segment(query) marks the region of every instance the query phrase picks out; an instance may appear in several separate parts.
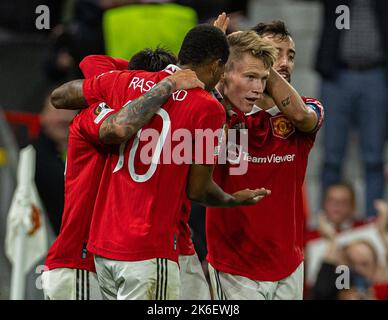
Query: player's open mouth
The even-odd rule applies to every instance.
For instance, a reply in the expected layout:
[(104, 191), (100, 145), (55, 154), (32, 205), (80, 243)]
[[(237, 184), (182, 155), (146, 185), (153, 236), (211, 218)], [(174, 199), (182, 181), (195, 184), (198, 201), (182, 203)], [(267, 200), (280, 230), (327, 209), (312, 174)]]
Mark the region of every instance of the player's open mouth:
[(249, 103), (254, 104), (256, 102), (257, 98), (245, 98)]
[(289, 73), (283, 72), (279, 72), (279, 73), (283, 78), (288, 79), (289, 79), (290, 76)]

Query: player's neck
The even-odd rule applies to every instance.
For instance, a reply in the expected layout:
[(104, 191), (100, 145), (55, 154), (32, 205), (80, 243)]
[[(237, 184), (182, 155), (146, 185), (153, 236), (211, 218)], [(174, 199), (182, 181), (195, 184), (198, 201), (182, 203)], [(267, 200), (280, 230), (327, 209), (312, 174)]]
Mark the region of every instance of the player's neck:
[(208, 88), (209, 78), (209, 73), (208, 69), (201, 66), (196, 65), (188, 64), (183, 65), (177, 64), (178, 67), (182, 69), (189, 69), (195, 72), (199, 80), (203, 82), (205, 85), (205, 90), (209, 91), (213, 88)]
[(198, 69), (198, 66), (197, 68), (193, 65), (189, 64), (182, 65), (182, 64), (177, 63), (177, 66), (181, 69), (189, 69), (195, 72), (196, 72), (196, 69)]

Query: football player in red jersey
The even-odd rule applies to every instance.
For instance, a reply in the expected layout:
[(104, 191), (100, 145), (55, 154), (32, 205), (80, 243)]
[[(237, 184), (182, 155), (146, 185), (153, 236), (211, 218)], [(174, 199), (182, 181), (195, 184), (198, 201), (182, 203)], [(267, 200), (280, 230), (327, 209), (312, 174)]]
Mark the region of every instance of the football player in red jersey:
[[(188, 221), (189, 221), (191, 204), (190, 200), (185, 199), (179, 224), (179, 233), (178, 242), (180, 279), (181, 285), (180, 300), (210, 300), (210, 293), (209, 286), (196, 252), (191, 237), (191, 230)], [(85, 57), (80, 63), (80, 67), (86, 78), (106, 72), (114, 70), (137, 69), (145, 69), (129, 67), (134, 59), (136, 61), (139, 54), (132, 57), (130, 65), (127, 60), (115, 59), (108, 56), (98, 55), (93, 55)], [(148, 53), (148, 57), (151, 61), (153, 55), (158, 53), (161, 54), (157, 49), (154, 54), (151, 49), (144, 50), (140, 53), (141, 61), (146, 60), (142, 56)], [(171, 63), (176, 63), (176, 60)]]
[[(191, 203), (188, 199), (185, 199), (179, 224), (179, 235), (177, 244), (179, 252), (180, 280), (181, 284), (180, 299), (187, 300), (210, 300), (210, 292), (208, 284), (197, 255), (191, 237), (191, 231), (188, 222), (190, 213)], [(130, 62), (124, 60), (102, 55), (91, 55), (84, 58), (80, 63), (80, 67), (86, 78), (92, 77), (96, 75), (114, 70), (137, 69), (141, 70), (146, 69), (150, 62), (156, 60), (154, 56), (157, 55), (158, 58), (166, 54), (164, 50), (158, 49), (154, 52), (150, 49), (146, 49), (135, 55)], [(170, 56), (171, 63), (178, 62)], [(148, 63), (142, 67), (141, 63)]]
[[(100, 285), (106, 298), (121, 299), (173, 299), (179, 296), (179, 273), (177, 263), (177, 223), (181, 212), (183, 197), (187, 183), (187, 193), (190, 198), (208, 205), (232, 207), (230, 206), (254, 204), (266, 195), (268, 190), (242, 190), (231, 195), (223, 192), (212, 180), (212, 164), (159, 164), (156, 158), (149, 165), (144, 163), (137, 152), (139, 145), (144, 146), (140, 131), (137, 138), (128, 141), (127, 133), (130, 126), (128, 116), (128, 108), (120, 108), (127, 100), (135, 97), (150, 89), (158, 81), (179, 68), (171, 65), (162, 72), (153, 74), (142, 72), (111, 72), (92, 79), (85, 80), (83, 84), (83, 94), (89, 103), (103, 100), (120, 112), (105, 106), (99, 115), (93, 115), (93, 108), (85, 109), (83, 128), (85, 134), (97, 145), (104, 143), (123, 143), (120, 148), (115, 146), (109, 151), (94, 211), (88, 249), (97, 255), (95, 259)], [(152, 157), (160, 158), (166, 132), (184, 128), (190, 131), (193, 137), (196, 129), (211, 129), (216, 132), (222, 125), (225, 115), (223, 107), (204, 90), (196, 89), (178, 93), (165, 103), (157, 116), (151, 120), (149, 128), (161, 129), (162, 135), (158, 138), (159, 153), (154, 153)], [(218, 82), (228, 55), (228, 48), (225, 37), (215, 28), (208, 26), (198, 26), (189, 31), (183, 43), (179, 58), (182, 67), (193, 69), (208, 90)], [(74, 82), (60, 88), (54, 95), (64, 104), (74, 102), (64, 93), (71, 89), (80, 90)], [(177, 141), (171, 141), (172, 147), (176, 146)], [(103, 116), (113, 113), (104, 120)]]
[(229, 76), (227, 71), (224, 79), (228, 81), (229, 91), (221, 88), (221, 92), (243, 119), (248, 130), (248, 150), (243, 150), (243, 158), (248, 161), (248, 172), (241, 176), (227, 176), (228, 166), (217, 166), (214, 178), (226, 192), (232, 192), (239, 189), (242, 184), (250, 186), (260, 183), (271, 189), (272, 194), (254, 206), (225, 209), (211, 208), (207, 210), (206, 223), (209, 268), (213, 291), (217, 299), (302, 299), (303, 289), (303, 246), (304, 218), (302, 206), (302, 187), (307, 165), (307, 159), (323, 120), (323, 107), (316, 99), (301, 97), (289, 83), (294, 66), (295, 46), (291, 36), (281, 21), (265, 24), (261, 23), (252, 29), (259, 35), (271, 43), (278, 51), (277, 59), (270, 71), (266, 86), (266, 94), (261, 96), (250, 111), (252, 104), (247, 97), (247, 79)]
[[(100, 181), (106, 157), (100, 148), (96, 147), (86, 139), (81, 130), (80, 117), (76, 117), (70, 127), (65, 186), (65, 205), (60, 233), (56, 240), (49, 250), (45, 263), (46, 270), (42, 276), (45, 299), (79, 300), (100, 299), (101, 295), (96, 276), (93, 255), (86, 248), (95, 199)], [(164, 50), (158, 49), (154, 51), (144, 50), (138, 53), (129, 61), (107, 57), (95, 56), (91, 57), (93, 63), (81, 63), (81, 68), (86, 77), (97, 75), (108, 70), (133, 68), (157, 71), (176, 61), (174, 56)], [(136, 118), (134, 113), (132, 119), (135, 130), (145, 124), (159, 108), (161, 104), (172, 94), (174, 87), (168, 90), (163, 87), (164, 83), (160, 82), (150, 92), (154, 92), (158, 98), (151, 100), (148, 106), (149, 117)], [(173, 81), (179, 87), (185, 89), (203, 85), (192, 71), (185, 70), (166, 78), (164, 82)], [(78, 108), (75, 104), (67, 108)], [(135, 104), (139, 101), (135, 100), (131, 103)]]

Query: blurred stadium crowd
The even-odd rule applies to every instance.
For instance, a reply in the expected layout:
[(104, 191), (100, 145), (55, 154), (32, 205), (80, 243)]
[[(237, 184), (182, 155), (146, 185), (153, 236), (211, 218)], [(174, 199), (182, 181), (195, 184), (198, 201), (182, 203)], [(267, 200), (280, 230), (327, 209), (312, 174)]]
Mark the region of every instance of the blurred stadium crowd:
[[(382, 1), (353, 0), (354, 18), (351, 22), (352, 33), (340, 32), (329, 17), (338, 5), (349, 1), (247, 0), (243, 1), (219, 0), (138, 1), (133, 0), (1, 0), (0, 5), (0, 243), (0, 299), (9, 299), (11, 266), (4, 252), (7, 215), (16, 183), (18, 150), (32, 142), (37, 152), (35, 180), (45, 211), (50, 244), (59, 231), (63, 206), (63, 174), (65, 166), (68, 125), (76, 113), (72, 111), (54, 110), (48, 98), (53, 88), (67, 81), (83, 77), (78, 66), (80, 61), (89, 54), (103, 54), (128, 59), (136, 52), (146, 47), (164, 46), (176, 53), (186, 32), (198, 23), (212, 22), (219, 13), (226, 11), (231, 18), (228, 33), (249, 28), (261, 21), (283, 20), (293, 35), (297, 49), (295, 74), (292, 83), (301, 94), (318, 98), (326, 108), (325, 125), (311, 154), (305, 184), (306, 247), (305, 299), (388, 299), (388, 206), (385, 186), (388, 180), (387, 150), (388, 90), (388, 25), (379, 23), (379, 12), (387, 12), (387, 4)], [(206, 272), (206, 243), (204, 225), (204, 208), (194, 203), (190, 223), (196, 250)], [(37, 30), (35, 7), (44, 4), (50, 8), (50, 30)], [(336, 287), (336, 268), (340, 265), (350, 266), (350, 290), (341, 290)], [(43, 293), (34, 286), (38, 275), (33, 268), (27, 276), (26, 299), (43, 299)], [(370, 4), (377, 2), (381, 10), (372, 10)]]

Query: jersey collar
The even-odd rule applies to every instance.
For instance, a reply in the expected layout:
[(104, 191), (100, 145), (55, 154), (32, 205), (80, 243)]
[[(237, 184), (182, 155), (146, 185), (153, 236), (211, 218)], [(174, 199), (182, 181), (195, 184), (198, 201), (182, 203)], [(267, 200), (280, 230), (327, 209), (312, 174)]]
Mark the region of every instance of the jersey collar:
[[(266, 110), (264, 110), (272, 116), (276, 115), (276, 114), (280, 113), (280, 112), (279, 108), (275, 105), (274, 106)], [(251, 112), (244, 114), (247, 116), (254, 114), (260, 111), (264, 111), (263, 109), (256, 105), (254, 105)]]
[(181, 70), (181, 68), (176, 65), (172, 64), (170, 64), (163, 70), (166, 72), (170, 74), (172, 74), (179, 70)]
[(214, 88), (211, 92), (212, 96), (220, 102), (223, 100), (223, 97), (219, 90), (216, 88)]

